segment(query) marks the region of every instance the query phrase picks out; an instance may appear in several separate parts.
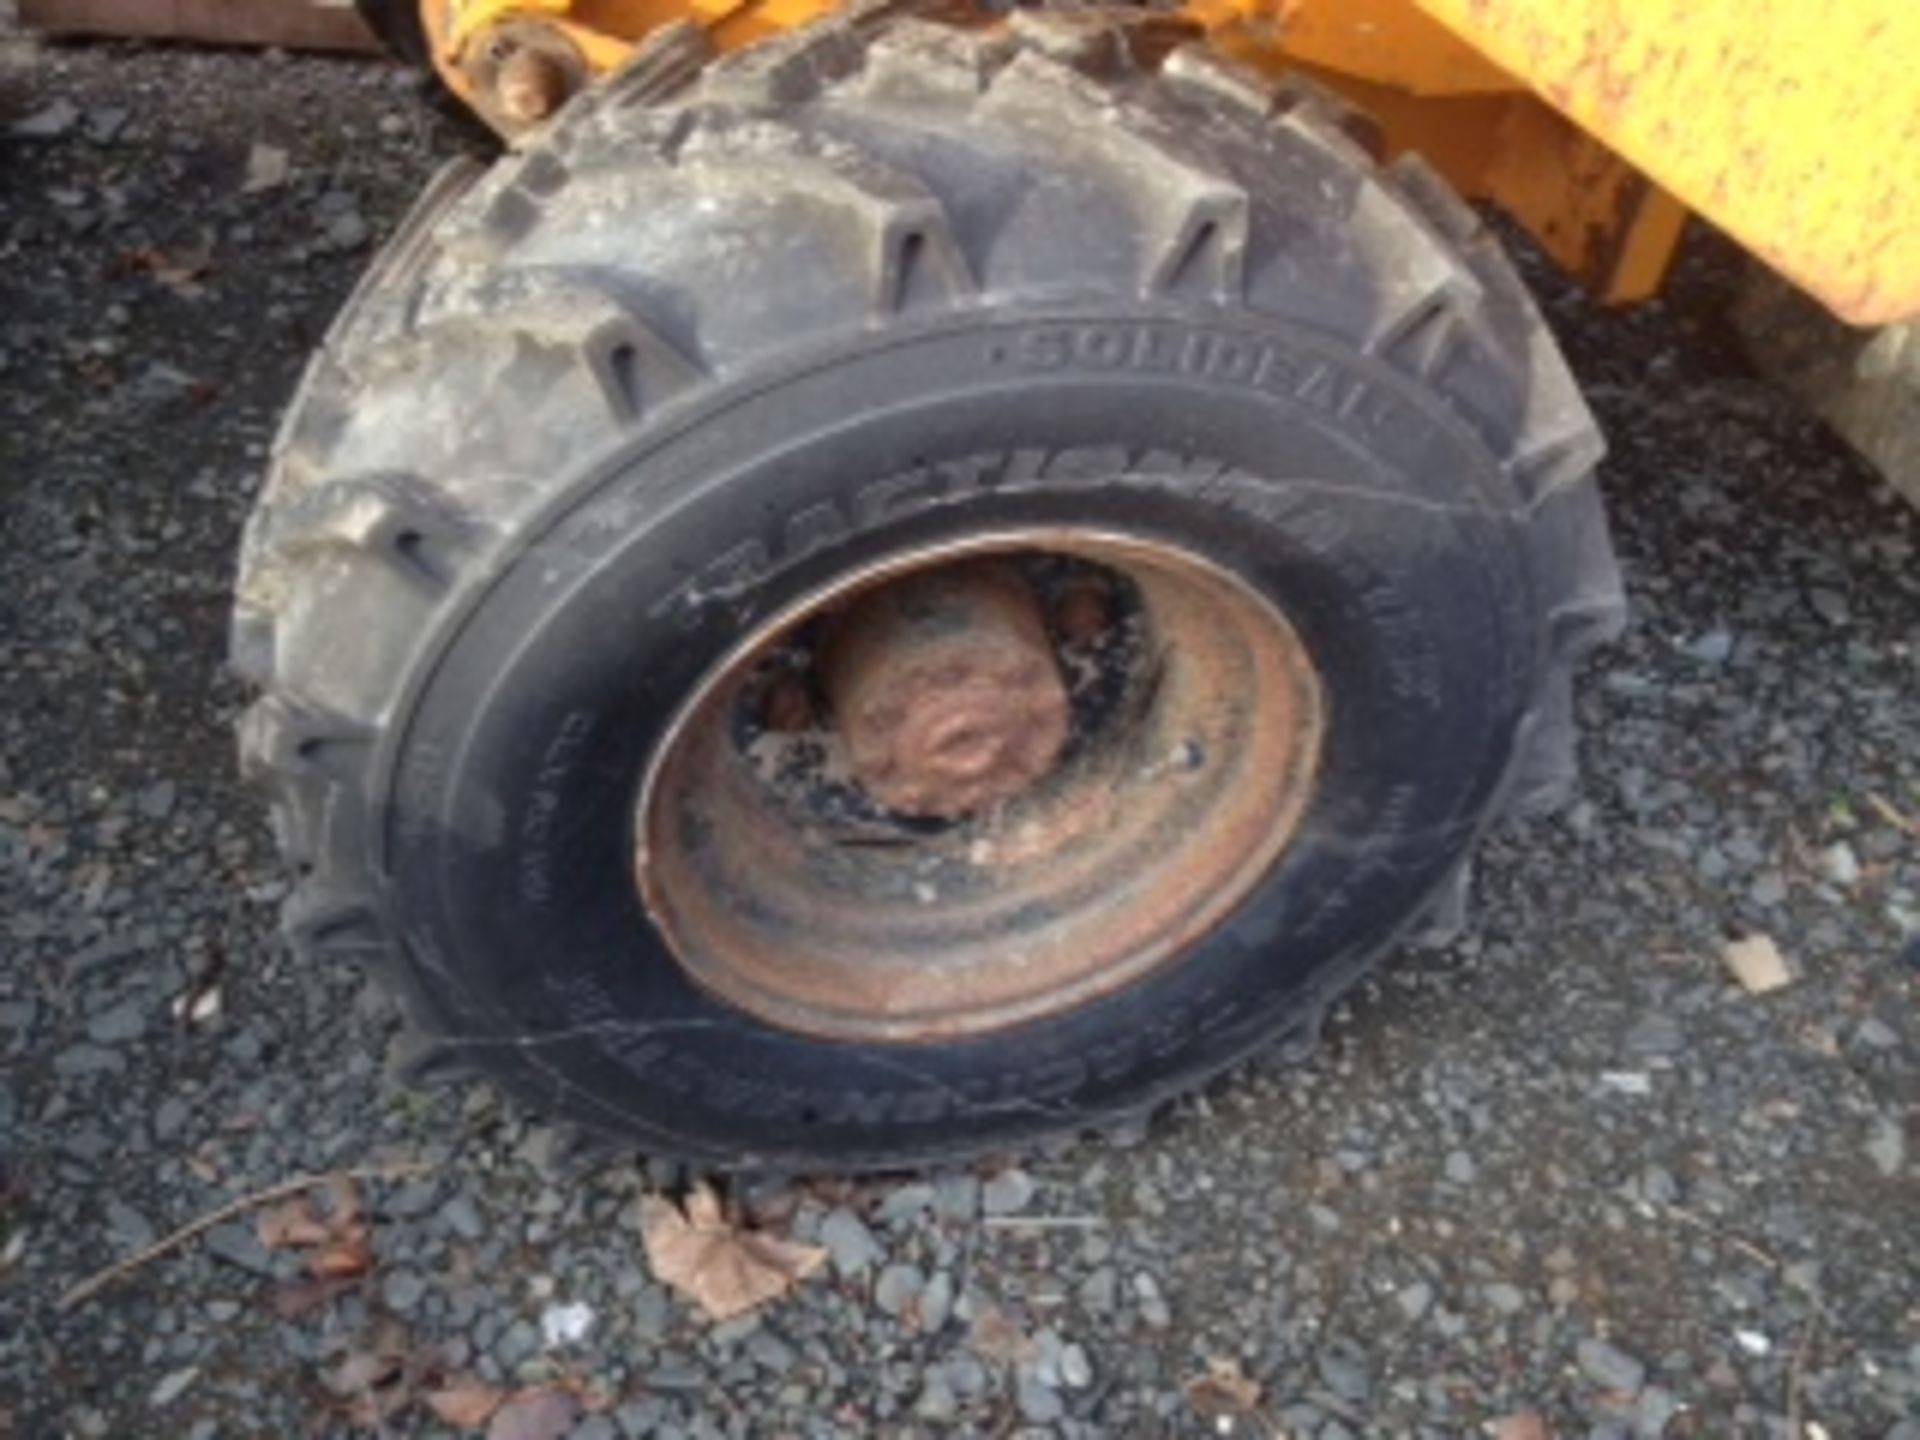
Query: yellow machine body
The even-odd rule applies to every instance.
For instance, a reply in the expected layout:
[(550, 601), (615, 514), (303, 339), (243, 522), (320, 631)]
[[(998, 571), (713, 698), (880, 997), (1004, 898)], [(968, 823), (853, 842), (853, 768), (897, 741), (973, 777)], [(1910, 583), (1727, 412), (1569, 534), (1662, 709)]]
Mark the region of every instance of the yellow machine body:
[[(1417, 148), (1467, 195), (1496, 202), (1529, 229), (1559, 263), (1608, 301), (1630, 301), (1657, 293), (1690, 211), (1707, 218), (1847, 321), (1864, 326), (1920, 317), (1920, 7), (1911, 0), (1842, 0), (1816, 7), (1799, 0), (1188, 0), (1183, 13), (1221, 52), (1267, 73), (1304, 72), (1340, 91), (1378, 124), (1388, 153)], [(736, 48), (832, 11), (834, 0), (420, 0), (437, 65), (454, 89), (488, 113), (472, 57), (503, 27), (541, 27), (589, 75), (614, 70), (652, 29), (684, 19), (705, 26), (720, 49)]]

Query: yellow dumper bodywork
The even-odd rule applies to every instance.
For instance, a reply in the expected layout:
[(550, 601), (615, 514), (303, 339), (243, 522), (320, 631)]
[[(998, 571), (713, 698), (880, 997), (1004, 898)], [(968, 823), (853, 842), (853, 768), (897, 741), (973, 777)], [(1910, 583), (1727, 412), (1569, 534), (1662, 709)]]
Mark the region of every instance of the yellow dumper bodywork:
[[(1419, 149), (1466, 194), (1498, 202), (1533, 232), (1552, 256), (1608, 300), (1636, 300), (1657, 292), (1689, 211), (1703, 215), (1849, 322), (1873, 325), (1920, 316), (1920, 10), (1911, 0), (1843, 0), (1821, 7), (1794, 0), (1189, 0), (1181, 14), (1226, 54), (1269, 73), (1299, 70), (1335, 86), (1376, 124), (1386, 150)], [(675, 19), (702, 24), (723, 49), (748, 43), (833, 10), (832, 0), (422, 0), (425, 26), (443, 76), (485, 115), (487, 68), (471, 63), (500, 28), (537, 26), (587, 74), (613, 69), (651, 31)]]
[(1680, 199), (1853, 323), (1873, 324), (1920, 316), (1920, 7), (1909, 0), (1841, 0), (1820, 6), (1787, 0), (1420, 0), (1424, 8)]

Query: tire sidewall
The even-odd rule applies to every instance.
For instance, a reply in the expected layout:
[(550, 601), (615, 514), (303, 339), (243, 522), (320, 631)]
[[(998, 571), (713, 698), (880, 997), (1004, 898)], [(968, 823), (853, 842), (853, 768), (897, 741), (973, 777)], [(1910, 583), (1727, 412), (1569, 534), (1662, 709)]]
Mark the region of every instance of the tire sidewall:
[[(1221, 1067), (1273, 1032), (1308, 1023), (1328, 997), (1412, 919), (1461, 861), (1497, 797), (1541, 663), (1513, 492), (1485, 444), (1452, 414), (1387, 365), (1262, 318), (1061, 310), (887, 335), (723, 392), (654, 424), (570, 484), (522, 542), (473, 580), (404, 698), (377, 780), (381, 890), (413, 987), (447, 1036), (513, 1053), (521, 1093), (684, 1154), (744, 1164), (930, 1158), (1129, 1111)], [(854, 568), (989, 531), (1063, 525), (1181, 546), (1234, 573), (1288, 615), (1320, 672), (1329, 724), (1317, 791), (1299, 837), (1253, 897), (1184, 959), (1070, 1013), (970, 1040), (911, 1046), (837, 1044), (777, 1030), (695, 987), (648, 920), (631, 873), (639, 783), (682, 702), (754, 627)]]

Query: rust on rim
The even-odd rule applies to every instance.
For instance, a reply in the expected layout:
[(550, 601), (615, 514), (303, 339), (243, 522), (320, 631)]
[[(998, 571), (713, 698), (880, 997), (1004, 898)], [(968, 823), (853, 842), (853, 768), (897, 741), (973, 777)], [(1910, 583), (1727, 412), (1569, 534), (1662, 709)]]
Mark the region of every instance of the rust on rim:
[(843, 1041), (907, 1043), (985, 1034), (1091, 1002), (1178, 958), (1234, 912), (1286, 853), (1311, 800), (1327, 721), (1317, 672), (1290, 622), (1237, 576), (1184, 548), (1095, 531), (1055, 529), (996, 534), (899, 558), (843, 578), (757, 629), (700, 685), (670, 725), (640, 789), (636, 874), (647, 910), (684, 968), (704, 988), (780, 1028)]

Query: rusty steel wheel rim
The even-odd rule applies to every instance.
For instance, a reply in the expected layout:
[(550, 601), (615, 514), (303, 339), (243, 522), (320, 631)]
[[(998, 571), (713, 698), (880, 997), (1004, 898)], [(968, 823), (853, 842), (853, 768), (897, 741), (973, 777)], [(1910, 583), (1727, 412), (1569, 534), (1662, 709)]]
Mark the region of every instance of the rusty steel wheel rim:
[(1190, 950), (1247, 899), (1292, 843), (1312, 796), (1326, 722), (1319, 676), (1291, 623), (1243, 580), (1189, 551), (1159, 542), (1075, 529), (1009, 532), (906, 554), (841, 578), (759, 627), (714, 668), (670, 723), (639, 792), (635, 865), (642, 901), (681, 965), (706, 990), (781, 1029), (842, 1041), (910, 1043), (981, 1035), (1070, 1010), (1135, 982)]

